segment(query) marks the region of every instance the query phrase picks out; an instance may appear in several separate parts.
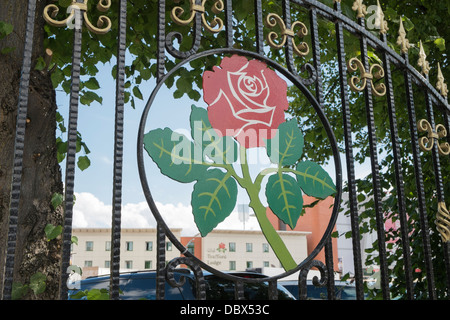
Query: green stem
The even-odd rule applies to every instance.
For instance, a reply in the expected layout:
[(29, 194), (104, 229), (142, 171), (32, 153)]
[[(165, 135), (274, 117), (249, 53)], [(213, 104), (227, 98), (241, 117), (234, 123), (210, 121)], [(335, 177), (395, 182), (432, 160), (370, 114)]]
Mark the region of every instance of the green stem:
[[(267, 240), (274, 251), (275, 254), (280, 261), (284, 269), (288, 271), (297, 267), (297, 265), (283, 241), (267, 217), (266, 213), (266, 209), (261, 202), (259, 198), (259, 193), (261, 186), (262, 174), (257, 177), (254, 184), (252, 181), (247, 162), (246, 149), (241, 146), (240, 151), (241, 168), (242, 168), (243, 177), (240, 181), (241, 186), (246, 190), (250, 200), (249, 206), (253, 209), (260, 225), (262, 231)], [(257, 179), (261, 177), (261, 179)]]

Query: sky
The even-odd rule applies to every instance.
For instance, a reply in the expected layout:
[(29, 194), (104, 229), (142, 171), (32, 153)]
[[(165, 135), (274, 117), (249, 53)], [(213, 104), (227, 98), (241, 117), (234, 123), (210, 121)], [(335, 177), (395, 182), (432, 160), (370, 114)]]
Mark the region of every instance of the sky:
[[(99, 84), (101, 88), (95, 92), (103, 98), (102, 105), (94, 101), (90, 106), (79, 104), (78, 119), (78, 129), (91, 152), (89, 156), (91, 163), (90, 167), (83, 171), (77, 168), (75, 176), (75, 190), (76, 200), (74, 206), (73, 227), (111, 227), (112, 206), (114, 130), (115, 104), (115, 82), (111, 75), (111, 65), (107, 64), (100, 68)], [(125, 104), (124, 127), (124, 153), (122, 201), (122, 228), (132, 228), (141, 227), (148, 228), (157, 226), (152, 215), (142, 190), (137, 164), (137, 135), (142, 112), (155, 85), (154, 81), (149, 80), (146, 84), (141, 84), (140, 88), (144, 96), (143, 100), (136, 99), (136, 106), (134, 110), (129, 104)], [(190, 199), (193, 183), (183, 184), (163, 176), (145, 151), (144, 153), (148, 183), (154, 200), (164, 220), (169, 227), (184, 228), (183, 234), (194, 235), (198, 233), (193, 217), (190, 205)], [(202, 100), (195, 102), (187, 98), (173, 99), (172, 92), (165, 88), (160, 90), (152, 106), (148, 119), (148, 127), (153, 129), (159, 127), (169, 127), (174, 130), (187, 130), (189, 123), (189, 114), (193, 103), (198, 106), (207, 107)], [(57, 92), (58, 111), (62, 114), (67, 128), (69, 97), (59, 88)], [(239, 221), (237, 209), (217, 228), (230, 229), (243, 229), (243, 222)], [(245, 224), (245, 230), (259, 230), (256, 218), (250, 217)], [(241, 192), (238, 197), (238, 203), (248, 203), (246, 196)], [(60, 163), (64, 179), (65, 162)], [(83, 151), (76, 156), (84, 156)]]

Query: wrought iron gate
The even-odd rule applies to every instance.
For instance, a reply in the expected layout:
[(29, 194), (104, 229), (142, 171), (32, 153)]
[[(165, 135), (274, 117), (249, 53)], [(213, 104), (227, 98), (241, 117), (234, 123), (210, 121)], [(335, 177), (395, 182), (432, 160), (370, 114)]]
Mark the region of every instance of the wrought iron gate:
[[(232, 0), (191, 0), (170, 2), (171, 13), (170, 22), (166, 20), (169, 1), (159, 0), (159, 11), (154, 13), (157, 24), (156, 72), (157, 84), (143, 112), (137, 143), (138, 166), (144, 193), (158, 224), (158, 282), (157, 299), (164, 299), (164, 286), (167, 278), (172, 285), (178, 285), (172, 278), (174, 268), (183, 264), (192, 269), (195, 274), (200, 299), (205, 297), (203, 269), (236, 282), (235, 299), (243, 299), (243, 283), (264, 281), (259, 279), (245, 279), (223, 274), (192, 255), (173, 235), (160, 215), (152, 197), (145, 173), (143, 145), (147, 118), (156, 95), (167, 79), (183, 66), (200, 58), (237, 55), (262, 61), (290, 82), (304, 95), (323, 126), (331, 151), (330, 158), (334, 162), (336, 191), (330, 223), (318, 245), (308, 257), (293, 269), (268, 279), (270, 297), (276, 300), (276, 282), (300, 270), (299, 282), (300, 298), (306, 300), (306, 275), (311, 268), (318, 268), (322, 276), (315, 285), (327, 286), (329, 299), (335, 299), (331, 234), (339, 212), (350, 215), (357, 300), (364, 299), (363, 259), (360, 243), (363, 215), (372, 214), (376, 225), (382, 299), (390, 299), (390, 263), (387, 251), (389, 240), (385, 229), (386, 207), (391, 205), (391, 212), (400, 222), (400, 237), (395, 247), (403, 253), (402, 267), (404, 272), (405, 299), (415, 299), (411, 243), (413, 235), (422, 242), (424, 267), (422, 279), (426, 279), (428, 298), (436, 300), (435, 274), (446, 274), (446, 296), (450, 297), (450, 220), (444, 192), (448, 182), (450, 108), (447, 101), (448, 90), (438, 66), (438, 80), (436, 88), (430, 83), (429, 74), (430, 69), (422, 45), (419, 52), (418, 71), (410, 63), (408, 54), (410, 46), (400, 18), (397, 49), (388, 45), (387, 32), (395, 33), (385, 20), (380, 5), (376, 13), (376, 32), (367, 28), (367, 9), (362, 0), (354, 0), (353, 9), (357, 15), (356, 22), (341, 12), (341, 1), (335, 0), (332, 7), (315, 0), (282, 0), (279, 13), (263, 11), (262, 0), (254, 0), (255, 37), (253, 49), (237, 48), (234, 29), (238, 21), (234, 14)], [(101, 34), (109, 31), (112, 22), (105, 16), (101, 16), (99, 25), (94, 28), (87, 15), (87, 0), (73, 0), (70, 16), (64, 21), (53, 20), (56, 5), (49, 5), (44, 13), (47, 22), (56, 26), (66, 26), (68, 21), (75, 18), (74, 37), (65, 186), (65, 220), (63, 238), (60, 299), (67, 299), (67, 269), (70, 264), (70, 255), (76, 149), (78, 102), (80, 78), (81, 32), (84, 25), (92, 32)], [(115, 136), (114, 153), (112, 246), (111, 253), (111, 299), (119, 299), (119, 278), (123, 145), (127, 0), (120, 0), (119, 5)], [(23, 138), (25, 133), (32, 44), (36, 0), (30, 0), (18, 112), (10, 212), (7, 262), (4, 277), (4, 299), (11, 299), (17, 221), (21, 184)], [(355, 165), (355, 139), (351, 120), (352, 106), (357, 97), (364, 99), (365, 113), (367, 119), (365, 145), (370, 152), (371, 186), (370, 204), (363, 205)], [(320, 58), (325, 48), (319, 37), (320, 21), (334, 24), (329, 40), (337, 54), (335, 58), (339, 97), (335, 102), (341, 109), (342, 118), (337, 122), (328, 118), (324, 80), (326, 75)], [(374, 105), (380, 102), (386, 106), (391, 150), (385, 156), (393, 161), (393, 167), (380, 156), (377, 139), (376, 117), (386, 116), (376, 113)], [(432, 194), (427, 194), (424, 185), (423, 166), (424, 156), (431, 165), (435, 177)], [(360, 39), (360, 57), (347, 56), (344, 40), (349, 36)], [(174, 243), (182, 255), (165, 265), (165, 242), (166, 236)], [(168, 23), (184, 26), (192, 41), (187, 50), (173, 44), (187, 39), (177, 31), (169, 31)], [(203, 37), (213, 37), (225, 36), (225, 47), (202, 44)], [(440, 234), (440, 257), (431, 251), (432, 234)], [(392, 180), (387, 182), (393, 197), (386, 198), (385, 170), (392, 170)], [(416, 212), (421, 230), (411, 230), (410, 217)], [(403, 73), (403, 88), (394, 83), (393, 73)], [(107, 11), (111, 4), (109, 0), (99, 0), (97, 9)], [(435, 270), (433, 259), (445, 260), (445, 270)], [(405, 186), (405, 174), (414, 175), (415, 186)], [(323, 248), (326, 254), (326, 264), (314, 259)], [(395, 105), (398, 95), (406, 97), (406, 106)], [(403, 166), (406, 161), (413, 163), (414, 172), (406, 172)], [(344, 150), (345, 170), (341, 168), (340, 147)], [(335, 134), (340, 131), (342, 144), (338, 146)], [(437, 207), (431, 212), (426, 208), (430, 201)], [(424, 102), (425, 108), (416, 108), (416, 101)], [(379, 62), (370, 55), (374, 52), (381, 58)], [(295, 20), (298, 16), (305, 17), (308, 22)], [(348, 201), (343, 201), (343, 193), (348, 194)], [(306, 59), (309, 53), (312, 58), (311, 64)], [(429, 216), (435, 223), (429, 225)], [(168, 60), (172, 66), (168, 71)]]

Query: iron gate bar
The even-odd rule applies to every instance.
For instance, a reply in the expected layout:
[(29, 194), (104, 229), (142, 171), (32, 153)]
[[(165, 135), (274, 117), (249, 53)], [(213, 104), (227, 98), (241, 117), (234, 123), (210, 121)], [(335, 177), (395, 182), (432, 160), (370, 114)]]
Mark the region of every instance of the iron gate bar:
[(166, 269), (166, 254), (165, 250), (166, 236), (164, 228), (159, 221), (157, 224), (157, 268), (156, 291), (156, 300), (163, 300), (165, 296)]
[[(397, 191), (398, 207), (398, 213), (400, 220), (401, 236), (403, 248), (403, 253), (405, 272), (407, 295), (408, 299), (413, 299), (413, 280), (411, 266), (411, 258), (410, 260), (411, 251), (409, 243), (408, 228), (408, 223), (406, 215), (406, 208), (401, 160), (400, 149), (400, 144), (398, 134), (396, 110), (394, 98), (393, 80), (392, 79), (390, 57), (385, 53), (383, 56), (383, 63), (385, 71), (385, 78), (387, 93), (387, 99), (392, 148), (394, 160), (396, 182), (395, 180), (395, 187)], [(387, 38), (386, 33), (381, 33), (380, 36), (383, 42), (387, 45)]]
[[(441, 171), (438, 146), (439, 143), (437, 139), (435, 139), (432, 150), (432, 156), (435, 179), (437, 195), (437, 202), (445, 202), (445, 197), (443, 188)], [(433, 129), (433, 131), (436, 127), (434, 116), (433, 103), (431, 97), (428, 91), (426, 89), (425, 94), (425, 98), (427, 114), (428, 118)], [(445, 263), (448, 282), (450, 281), (450, 263)], [(448, 251), (448, 241), (446, 245), (443, 242), (443, 250)], [(450, 287), (447, 287), (447, 291), (450, 295)], [(428, 73), (426, 77), (428, 81), (429, 79)], [(444, 259), (446, 259), (446, 255), (444, 253)]]
[[(335, 30), (336, 30), (338, 61), (340, 77), (339, 77), (344, 130), (344, 137), (346, 157), (347, 175), (349, 194), (349, 203), (352, 238), (353, 254), (355, 278), (356, 296), (358, 300), (364, 300), (364, 295), (361, 252), (359, 225), (356, 190), (353, 148), (350, 113), (347, 84), (347, 69), (343, 29), (342, 22), (337, 19)], [(341, 2), (335, 1), (335, 10), (340, 13), (341, 11)]]
[(17, 236), (19, 206), (21, 189), (23, 162), (23, 155), (27, 115), (29, 95), (29, 83), (31, 70), (33, 43), (35, 17), (36, 7), (36, 0), (29, 0), (27, 12), (26, 29), (24, 38), (24, 42), (22, 66), (19, 88), (19, 93), (17, 111), (16, 130), (14, 144), (14, 155), (10, 198), (7, 245), (6, 252), (6, 257), (4, 274), (3, 295), (3, 300), (10, 300), (12, 295), (12, 288), (14, 271)]
[[(450, 270), (450, 242), (448, 241), (444, 243), (444, 256), (447, 273), (447, 293), (449, 297), (450, 295), (450, 272), (447, 270)], [(446, 112), (448, 113), (444, 113), (444, 120), (445, 126), (447, 129), (447, 142), (449, 142), (450, 144), (450, 112)]]
[(165, 72), (165, 10), (166, 12), (165, 0), (159, 0), (158, 9), (158, 13), (157, 37), (158, 37), (157, 44), (157, 72), (156, 77), (158, 83), (163, 76)]
[(232, 0), (225, 0), (225, 19), (226, 37), (226, 45), (228, 48), (232, 48), (233, 44), (233, 28), (232, 23), (233, 19), (232, 6)]
[[(385, 242), (385, 237), (384, 220), (382, 208), (381, 186), (379, 176), (379, 170), (376, 133), (374, 116), (372, 94), (373, 94), (371, 81), (367, 81), (364, 91), (365, 103), (367, 116), (367, 120), (369, 139), (369, 145), (371, 162), (373, 190), (373, 194), (375, 206), (376, 226), (378, 239), (379, 255), (380, 263), (381, 287), (384, 299), (389, 301), (389, 287)], [(365, 70), (370, 70), (369, 65), (369, 60), (367, 52), (367, 40), (365, 37), (361, 37), (360, 41), (361, 51), (361, 57)], [(365, 28), (365, 18), (363, 17), (357, 19), (361, 26)]]
[[(315, 84), (316, 98), (321, 108), (324, 109), (324, 100), (322, 79), (322, 75), (320, 55), (320, 45), (318, 27), (317, 15), (317, 11), (314, 7), (309, 11), (310, 20), (311, 38), (314, 68), (317, 73)], [(326, 266), (328, 274), (333, 274), (334, 270), (332, 244), (331, 236), (327, 241), (325, 245), (325, 250)], [(327, 284), (328, 300), (335, 300), (335, 286), (334, 277), (328, 277)]]
[[(74, 27), (72, 65), (70, 97), (67, 143), (67, 147), (65, 181), (64, 208), (64, 220), (62, 240), (62, 256), (61, 267), (60, 300), (66, 300), (68, 293), (67, 282), (69, 274), (67, 272), (70, 265), (71, 238), (72, 236), (72, 224), (74, 197), (74, 187), (77, 135), (78, 110), (80, 83), (81, 45), (82, 47), (82, 24), (84, 19), (81, 14), (81, 10), (75, 9), (75, 14)], [(83, 0), (77, 0), (78, 3), (83, 3)]]
[(417, 121), (416, 116), (412, 83), (412, 76), (408, 69), (409, 63), (408, 53), (404, 52), (403, 54), (406, 64), (404, 71), (407, 103), (409, 121), (410, 133), (412, 140), (412, 149), (414, 165), (417, 195), (419, 207), (420, 224), (422, 231), (422, 239), (424, 251), (424, 255), (427, 277), (428, 291), (429, 295), (432, 299), (436, 298), (433, 266), (431, 256), (431, 251), (428, 222), (427, 219), (427, 211), (425, 203), (425, 199), (420, 151), (418, 141), (418, 134), (416, 128)]
[(261, 55), (265, 54), (264, 53), (264, 39), (263, 28), (262, 5), (261, 0), (256, 0), (254, 1), (255, 11), (255, 15), (256, 41), (256, 45), (257, 53)]
[(123, 148), (124, 116), (124, 102), (125, 64), (127, 15), (127, 0), (120, 0), (118, 8), (118, 24), (119, 28), (117, 58), (116, 89), (116, 97), (114, 149), (113, 180), (112, 218), (111, 237), (111, 252), (110, 275), (110, 298), (113, 300), (119, 300), (120, 252), (121, 225), (122, 189)]

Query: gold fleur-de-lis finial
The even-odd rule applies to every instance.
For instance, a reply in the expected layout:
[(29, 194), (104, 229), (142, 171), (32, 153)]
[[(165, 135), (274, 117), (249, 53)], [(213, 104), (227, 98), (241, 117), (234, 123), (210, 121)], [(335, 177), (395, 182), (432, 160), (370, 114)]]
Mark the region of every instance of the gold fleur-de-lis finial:
[(355, 0), (353, 4), (352, 9), (355, 11), (357, 11), (357, 18), (364, 18), (367, 13), (367, 10), (365, 5), (363, 4), (363, 0)]
[[(59, 9), (56, 5), (52, 4), (47, 5), (44, 10), (43, 16), (47, 23), (53, 26), (58, 27), (63, 27), (67, 26), (70, 28), (77, 25), (76, 14), (81, 13), (83, 16), (83, 20), (87, 28), (92, 32), (98, 34), (104, 34), (110, 31), (111, 27), (111, 20), (106, 16), (100, 15), (97, 21), (97, 26), (93, 25), (88, 18), (87, 14), (88, 8), (88, 0), (84, 0), (83, 2), (79, 2), (76, 0), (72, 0), (71, 5), (66, 9), (68, 14), (70, 10), (69, 16), (65, 19), (61, 21), (55, 20), (56, 17), (59, 11)], [(97, 10), (101, 12), (107, 12), (111, 5), (111, 0), (99, 0), (97, 6)]]
[(406, 37), (406, 32), (403, 25), (402, 18), (400, 18), (399, 36), (398, 36), (397, 40), (397, 44), (401, 47), (401, 51), (404, 53), (407, 53), (410, 47), (410, 43), (408, 39)]
[(422, 41), (420, 41), (419, 58), (418, 62), (418, 66), (422, 68), (422, 73), (426, 75), (429, 73), (430, 68), (429, 63), (426, 59), (426, 55), (422, 44)]
[(375, 24), (379, 27), (381, 35), (382, 34), (386, 34), (389, 29), (388, 26), (387, 21), (384, 20), (385, 16), (385, 15), (381, 7), (379, 0), (377, 0), (377, 6)]
[(438, 62), (438, 77), (437, 75), (438, 81), (436, 87), (441, 92), (442, 96), (447, 97), (449, 91), (445, 82), (445, 80), (440, 67), (440, 65)]

